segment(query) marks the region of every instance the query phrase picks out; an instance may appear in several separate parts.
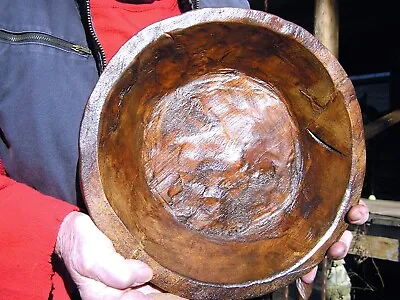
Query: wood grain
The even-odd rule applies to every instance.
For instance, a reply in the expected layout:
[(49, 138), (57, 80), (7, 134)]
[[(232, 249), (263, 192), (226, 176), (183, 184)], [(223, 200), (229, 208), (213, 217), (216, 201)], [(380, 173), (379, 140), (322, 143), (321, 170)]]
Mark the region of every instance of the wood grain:
[(350, 254), (357, 255), (363, 257), (370, 257), (397, 262), (399, 262), (400, 255), (399, 250), (399, 240), (385, 237), (374, 236), (368, 235), (360, 235), (356, 233), (352, 233), (354, 237), (349, 251)]
[(229, 8), (225, 9), (202, 9), (152, 25), (131, 38), (109, 63), (89, 99), (81, 127), (80, 144), (81, 179), (84, 196), (90, 214), (96, 223), (112, 240), (117, 250), (124, 256), (143, 260), (155, 270), (154, 283), (167, 291), (192, 299), (242, 299), (262, 295), (283, 286), (304, 274), (321, 261), (327, 249), (347, 227), (344, 218), (348, 208), (359, 200), (365, 168), (365, 149), (360, 111), (352, 84), (336, 59), (310, 34), (296, 25), (264, 12)]

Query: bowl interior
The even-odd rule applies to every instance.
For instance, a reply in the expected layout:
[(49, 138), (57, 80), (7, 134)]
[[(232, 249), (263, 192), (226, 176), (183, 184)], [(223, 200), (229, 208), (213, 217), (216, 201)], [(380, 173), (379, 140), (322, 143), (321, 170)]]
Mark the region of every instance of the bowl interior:
[(332, 225), (345, 194), (349, 181), (351, 165), (352, 138), (351, 125), (343, 94), (337, 89), (325, 66), (312, 53), (296, 40), (263, 27), (237, 22), (209, 22), (162, 34), (135, 57), (109, 92), (102, 109), (99, 134), (98, 158), (103, 190), (112, 208), (131, 233), (139, 242), (145, 252), (166, 268), (184, 276), (204, 282), (234, 284), (272, 278), (308, 257)]

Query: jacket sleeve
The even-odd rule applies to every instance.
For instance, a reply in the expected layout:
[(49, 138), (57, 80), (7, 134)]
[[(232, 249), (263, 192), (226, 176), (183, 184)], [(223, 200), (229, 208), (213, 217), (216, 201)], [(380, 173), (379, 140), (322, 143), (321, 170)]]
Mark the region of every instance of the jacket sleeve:
[(24, 184), (18, 183), (8, 177), (3, 172), (0, 177), (0, 294), (2, 299), (48, 299), (50, 293), (53, 288), (52, 281), (54, 275), (51, 263), (51, 257), (59, 227), (62, 221), (66, 215), (77, 208), (65, 202), (42, 194)]

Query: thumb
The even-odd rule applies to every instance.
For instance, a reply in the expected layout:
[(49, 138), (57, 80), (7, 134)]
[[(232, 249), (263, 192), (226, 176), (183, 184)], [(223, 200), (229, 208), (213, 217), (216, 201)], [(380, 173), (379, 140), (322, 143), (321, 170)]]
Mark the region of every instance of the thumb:
[(103, 300), (101, 299), (108, 300), (150, 300), (153, 299), (149, 296), (144, 294), (137, 290), (133, 289), (120, 290), (109, 287), (98, 281), (93, 280), (88, 278), (84, 278), (82, 283), (79, 289), (80, 295), (82, 300)]
[(83, 265), (79, 273), (83, 276), (97, 280), (110, 287), (118, 289), (125, 289), (127, 288), (141, 285), (151, 280), (153, 274), (151, 269), (143, 262), (136, 260), (126, 259), (114, 251), (100, 251), (96, 256), (96, 258), (92, 266)]
[(76, 212), (71, 212), (63, 221), (60, 227), (55, 249), (57, 254), (61, 257), (72, 278), (78, 286), (83, 283), (84, 279), (89, 278), (101, 282), (107, 286), (118, 289), (123, 289), (142, 284), (150, 280), (152, 276), (152, 270), (144, 263), (136, 260), (126, 259), (116, 252), (110, 240), (99, 230), (88, 216), (82, 213)]

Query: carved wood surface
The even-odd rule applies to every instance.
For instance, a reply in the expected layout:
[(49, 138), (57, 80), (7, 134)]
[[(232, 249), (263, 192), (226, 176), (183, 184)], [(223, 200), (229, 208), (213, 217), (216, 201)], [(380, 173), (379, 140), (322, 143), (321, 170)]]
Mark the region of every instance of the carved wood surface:
[(347, 209), (360, 198), (365, 166), (365, 149), (361, 115), (352, 84), (336, 59), (310, 34), (296, 25), (264, 12), (228, 8), (224, 9), (203, 9), (160, 22), (145, 29), (129, 40), (109, 63), (89, 99), (81, 127), (80, 144), (81, 183), (89, 213), (102, 231), (112, 239), (117, 250), (126, 257), (141, 259), (155, 270), (154, 283), (167, 291), (192, 299), (241, 299), (263, 295), (296, 279), (322, 260), (327, 249), (347, 227), (344, 219)]

